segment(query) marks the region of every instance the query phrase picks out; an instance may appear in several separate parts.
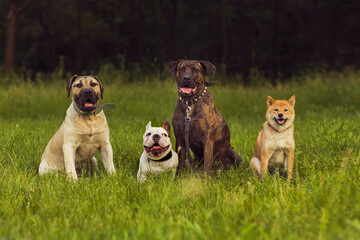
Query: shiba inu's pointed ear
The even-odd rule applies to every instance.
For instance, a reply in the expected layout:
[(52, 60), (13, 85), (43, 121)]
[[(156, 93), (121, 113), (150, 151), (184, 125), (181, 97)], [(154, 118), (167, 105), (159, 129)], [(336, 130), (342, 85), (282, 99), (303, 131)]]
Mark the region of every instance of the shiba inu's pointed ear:
[(267, 105), (268, 107), (272, 106), (275, 101), (271, 96), (268, 96), (267, 99)]
[(150, 122), (146, 125), (146, 129), (147, 131), (150, 127), (151, 129), (151, 121), (149, 121)]
[(162, 127), (167, 131), (169, 138), (171, 138), (170, 131), (171, 127), (168, 121), (166, 119), (163, 123), (163, 126)]
[(295, 95), (293, 95), (288, 101), (290, 105), (290, 106), (295, 107)]

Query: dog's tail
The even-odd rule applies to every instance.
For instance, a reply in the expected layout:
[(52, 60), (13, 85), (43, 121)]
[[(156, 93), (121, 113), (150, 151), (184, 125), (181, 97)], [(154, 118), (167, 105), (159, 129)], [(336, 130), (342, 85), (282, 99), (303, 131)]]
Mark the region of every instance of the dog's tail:
[(229, 154), (229, 158), (231, 159), (232, 164), (234, 164), (234, 163), (239, 167), (240, 167), (244, 168), (243, 163), (243, 161), (240, 155), (235, 151), (233, 147), (232, 146)]

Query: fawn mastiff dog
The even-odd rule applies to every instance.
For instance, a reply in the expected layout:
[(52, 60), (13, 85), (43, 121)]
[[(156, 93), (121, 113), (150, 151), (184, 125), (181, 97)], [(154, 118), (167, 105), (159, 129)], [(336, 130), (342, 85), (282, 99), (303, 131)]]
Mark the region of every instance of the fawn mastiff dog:
[(105, 116), (99, 103), (99, 98), (103, 96), (103, 85), (97, 77), (93, 76), (80, 76), (74, 75), (68, 83), (66, 87), (69, 96), (72, 89), (72, 102), (67, 110), (65, 119), (61, 126), (49, 142), (42, 156), (38, 174), (42, 175), (49, 172), (60, 171), (65, 171), (67, 175), (70, 179), (76, 180), (78, 177), (76, 172), (76, 168), (81, 167), (82, 164), (90, 161), (90, 164), (97, 166), (97, 161), (94, 155), (99, 148), (101, 159), (106, 170), (111, 174), (115, 174), (115, 170), (113, 162), (113, 153), (109, 138), (109, 130)]
[[(214, 65), (208, 61), (196, 60), (180, 60), (169, 62), (169, 70), (173, 77), (175, 76), (178, 89), (179, 98), (177, 102), (172, 120), (176, 142), (176, 149), (180, 149), (179, 154), (179, 169), (185, 168), (186, 151), (191, 164), (201, 162), (204, 166), (204, 170), (205, 174), (211, 174), (213, 167), (227, 169), (235, 162), (239, 165), (242, 163), (242, 159), (235, 151), (230, 143), (230, 132), (228, 126), (216, 107), (213, 99), (206, 87), (214, 84), (205, 81), (205, 74), (215, 74), (216, 69)], [(186, 142), (188, 142), (189, 148), (194, 152), (194, 161), (192, 161), (190, 152), (186, 150)], [(187, 119), (188, 125), (185, 124), (185, 118)], [(188, 141), (186, 139), (185, 134), (188, 134)]]

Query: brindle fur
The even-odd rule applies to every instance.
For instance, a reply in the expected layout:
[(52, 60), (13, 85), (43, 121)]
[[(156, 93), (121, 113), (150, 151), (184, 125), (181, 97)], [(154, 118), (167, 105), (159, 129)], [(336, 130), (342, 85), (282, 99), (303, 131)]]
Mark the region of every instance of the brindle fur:
[[(186, 116), (186, 105), (185, 101), (189, 101), (189, 105), (192, 109), (190, 113), (191, 120), (189, 130), (189, 145), (194, 154), (195, 163), (204, 163), (204, 173), (210, 174), (213, 167), (228, 169), (234, 162), (239, 165), (242, 163), (242, 159), (234, 150), (230, 143), (230, 132), (228, 126), (216, 107), (212, 96), (208, 90), (203, 97), (193, 104), (191, 103), (194, 99), (198, 99), (203, 92), (207, 84), (204, 77), (205, 73), (211, 74), (215, 74), (215, 66), (211, 63), (206, 61), (186, 60), (180, 60), (169, 63), (169, 69), (173, 76), (175, 75), (178, 89), (187, 85), (192, 88), (197, 85), (197, 90), (195, 94), (190, 96), (183, 96), (179, 90), (179, 95), (183, 100), (178, 99), (172, 121), (176, 141), (176, 149), (181, 148), (179, 155), (179, 170), (185, 167), (186, 150), (185, 149), (185, 127), (184, 120)], [(190, 80), (185, 84), (183, 78), (184, 74), (190, 75)]]

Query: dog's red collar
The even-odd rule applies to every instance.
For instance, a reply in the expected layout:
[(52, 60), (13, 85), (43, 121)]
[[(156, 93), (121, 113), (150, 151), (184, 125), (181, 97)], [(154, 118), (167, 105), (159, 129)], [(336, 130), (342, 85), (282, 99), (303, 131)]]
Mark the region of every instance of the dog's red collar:
[[(281, 131), (279, 131), (272, 126), (271, 126), (269, 122), (267, 120), (268, 126), (270, 126), (274, 131), (279, 132)], [(282, 131), (283, 132), (287, 130), (291, 127), (291, 124), (288, 128)]]
[(278, 130), (271, 126), (269, 122), (266, 123), (268, 123), (268, 127), (269, 126), (274, 130), (278, 132), (280, 132)]

